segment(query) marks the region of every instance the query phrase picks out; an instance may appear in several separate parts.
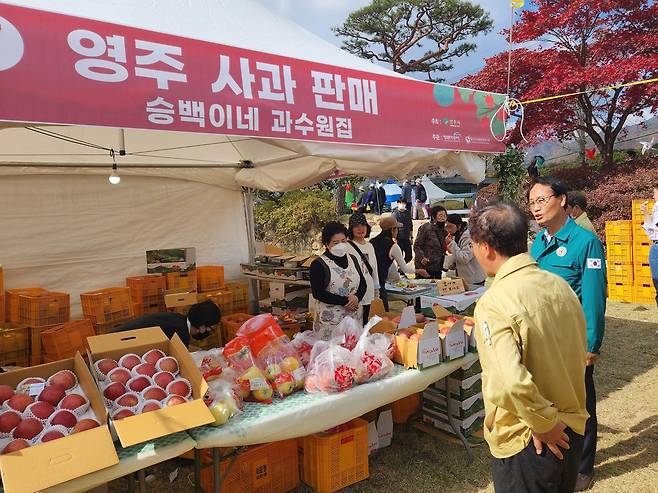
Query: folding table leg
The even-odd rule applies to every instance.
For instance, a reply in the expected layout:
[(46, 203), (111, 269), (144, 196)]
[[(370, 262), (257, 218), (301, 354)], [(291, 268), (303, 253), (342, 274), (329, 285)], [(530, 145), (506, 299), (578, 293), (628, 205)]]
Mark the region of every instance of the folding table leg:
[(216, 447), (212, 449), (213, 465), (213, 487), (214, 493), (221, 493), (222, 480), (220, 468), (220, 449)]
[(458, 437), (463, 444), (467, 454), (469, 465), (473, 460), (473, 454), (469, 444), (459, 428), (455, 422), (451, 412), (451, 401), (452, 401), (448, 377), (444, 377), (444, 383), (446, 391), (447, 410), (447, 414), (449, 423), (457, 437)]
[(146, 493), (146, 480), (145, 469), (140, 469), (138, 472), (139, 489), (139, 493)]
[(194, 489), (195, 493), (203, 492), (203, 489), (201, 487), (201, 477), (202, 457), (201, 450), (194, 448)]

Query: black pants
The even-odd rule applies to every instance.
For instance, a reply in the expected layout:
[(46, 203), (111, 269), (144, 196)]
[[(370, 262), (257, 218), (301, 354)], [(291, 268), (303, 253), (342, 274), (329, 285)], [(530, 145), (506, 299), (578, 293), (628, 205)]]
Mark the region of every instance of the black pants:
[(384, 308), (386, 312), (390, 311), (389, 308), (387, 293), (384, 287), (380, 287), (379, 291), (380, 293), (380, 298), (383, 304)]
[(412, 247), (411, 243), (408, 238), (403, 238), (397, 240), (399, 246), (404, 254), (404, 256), (405, 262), (409, 263), (412, 259), (413, 255)]
[(594, 365), (586, 367), (585, 379), (586, 395), (586, 409), (590, 416), (586, 423), (584, 441), (582, 455), (580, 463), (579, 472), (588, 475), (592, 474), (594, 467), (597, 444), (597, 427), (596, 404), (596, 394), (593, 376), (594, 370)]
[(570, 450), (561, 449), (564, 456), (563, 460), (558, 459), (544, 444), (543, 453), (538, 456), (532, 439), (524, 450), (509, 458), (492, 460), (492, 472), (495, 493), (573, 493), (575, 486), (583, 442), (583, 436), (579, 435), (568, 428), (565, 431), (569, 437)]
[(370, 308), (370, 304), (366, 305), (362, 305), (363, 311), (363, 323), (364, 327), (366, 325), (369, 318)]

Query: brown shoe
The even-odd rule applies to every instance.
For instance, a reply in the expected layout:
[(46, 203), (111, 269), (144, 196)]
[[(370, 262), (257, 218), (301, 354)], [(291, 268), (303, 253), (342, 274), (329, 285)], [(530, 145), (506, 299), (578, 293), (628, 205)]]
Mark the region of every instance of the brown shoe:
[(593, 475), (582, 474), (580, 472), (577, 477), (576, 483), (574, 491), (578, 492), (583, 491), (589, 490), (591, 488), (593, 481)]

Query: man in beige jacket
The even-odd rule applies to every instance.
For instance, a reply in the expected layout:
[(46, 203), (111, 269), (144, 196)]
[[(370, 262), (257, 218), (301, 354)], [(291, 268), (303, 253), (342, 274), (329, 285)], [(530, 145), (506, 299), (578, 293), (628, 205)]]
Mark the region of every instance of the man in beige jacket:
[(557, 275), (541, 270), (527, 252), (527, 218), (516, 206), (500, 203), (475, 212), (470, 222), (474, 254), (488, 276), (495, 276), (492, 286), (479, 301), (475, 311), (476, 337), (483, 371), (482, 375), (486, 417), (484, 434), (493, 456), (492, 473), (496, 492), (573, 492), (577, 476), (586, 420), (584, 375), (587, 349), (585, 320), (580, 302), (567, 283)]

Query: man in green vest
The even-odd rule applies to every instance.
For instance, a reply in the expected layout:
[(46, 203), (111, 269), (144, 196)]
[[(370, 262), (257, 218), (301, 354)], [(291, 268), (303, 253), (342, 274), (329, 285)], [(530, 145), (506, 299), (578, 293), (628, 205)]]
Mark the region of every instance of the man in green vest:
[(575, 223), (583, 228), (596, 234), (594, 227), (589, 218), (586, 211), (587, 207), (587, 200), (583, 192), (579, 191), (568, 191), (566, 211), (569, 216), (573, 219)]
[(597, 360), (604, 333), (606, 300), (606, 276), (605, 259), (602, 245), (597, 236), (577, 225), (565, 210), (567, 203), (567, 189), (561, 182), (553, 177), (540, 177), (535, 180), (528, 197), (530, 211), (540, 226), (544, 228), (537, 236), (532, 246), (531, 255), (542, 269), (555, 273), (567, 281), (580, 300), (585, 315), (587, 327), (587, 356), (585, 376), (586, 396), (586, 407), (590, 417), (587, 421), (582, 455), (576, 487), (576, 491), (584, 491), (592, 486), (597, 437), (596, 398), (593, 376), (594, 366)]

